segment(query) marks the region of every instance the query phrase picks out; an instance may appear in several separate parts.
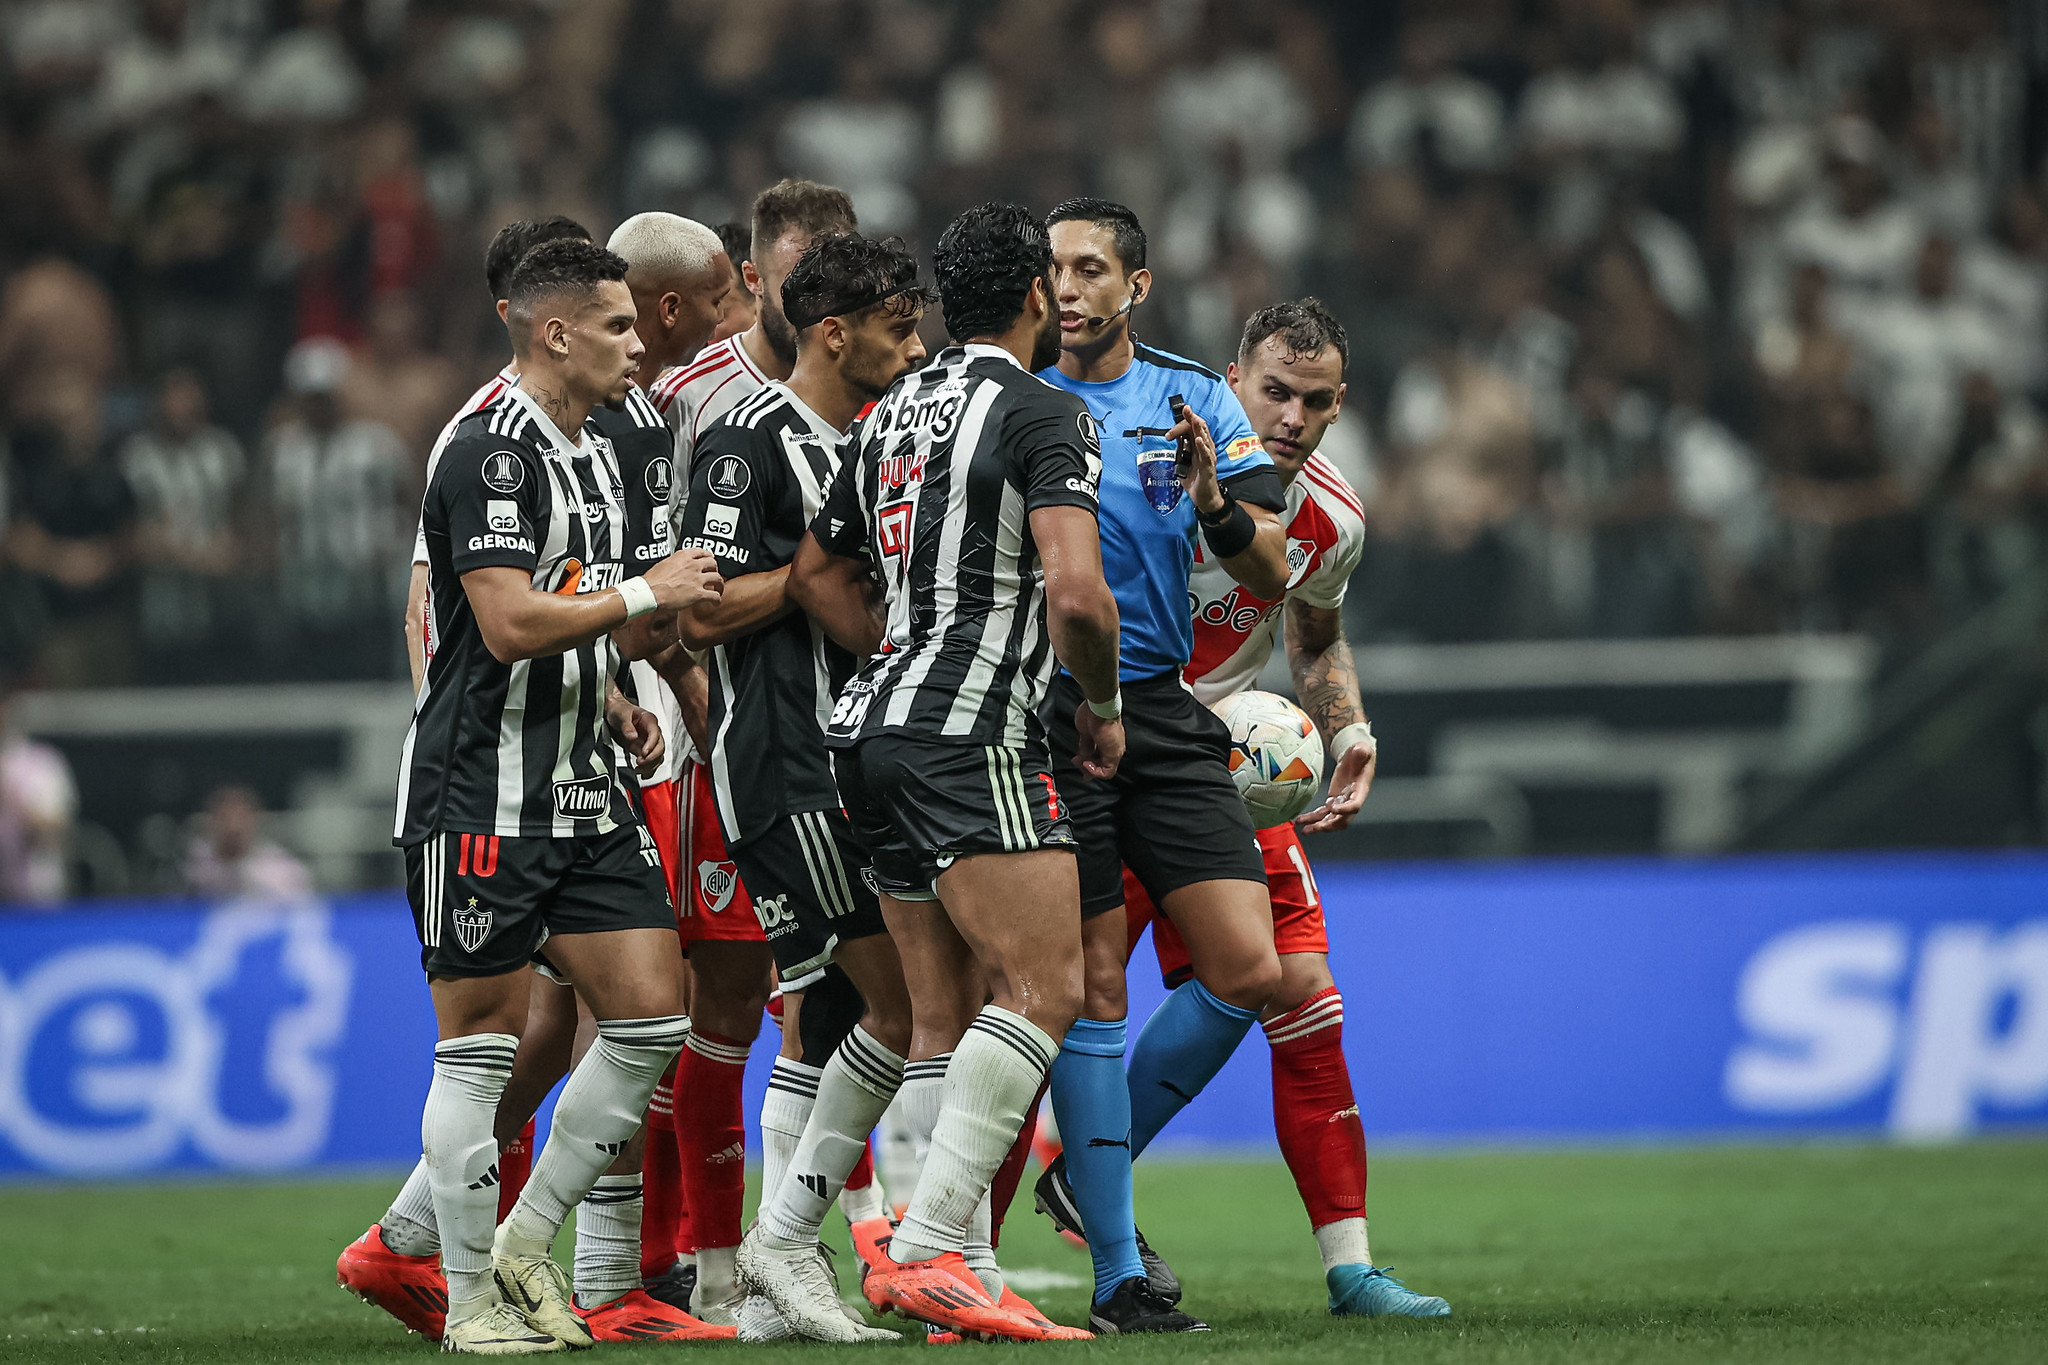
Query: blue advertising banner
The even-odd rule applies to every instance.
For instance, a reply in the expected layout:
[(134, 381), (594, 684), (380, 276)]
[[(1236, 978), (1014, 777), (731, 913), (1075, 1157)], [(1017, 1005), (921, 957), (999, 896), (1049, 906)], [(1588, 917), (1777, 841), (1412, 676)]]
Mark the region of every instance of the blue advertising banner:
[[(1370, 1140), (1440, 1142), (1666, 1139), (1861, 1131), (1920, 1141), (2048, 1122), (2048, 856), (2027, 854), (1451, 865), (1332, 864), (1318, 870), (1332, 937), (1332, 967), (1346, 998), (1346, 1046)], [(177, 1170), (281, 1170), (412, 1161), (435, 1031), (407, 911), (395, 892), (320, 901), (102, 905), (54, 915), (0, 914), (0, 1175), (93, 1177)], [(1271, 1143), (1266, 1047), (1257, 1033), (1161, 1140), (1161, 1150)], [(1161, 996), (1148, 945), (1140, 944), (1132, 975), (1133, 1020), (1142, 1020)], [(749, 1071), (748, 1114), (755, 1114), (776, 1038), (769, 1025)]]

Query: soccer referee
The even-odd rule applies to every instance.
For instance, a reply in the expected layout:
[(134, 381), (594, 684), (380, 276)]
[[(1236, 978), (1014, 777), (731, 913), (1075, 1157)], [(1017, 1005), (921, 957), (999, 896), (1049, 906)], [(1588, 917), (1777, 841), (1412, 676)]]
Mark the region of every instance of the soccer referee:
[[(1180, 1291), (1161, 1261), (1149, 1278), (1132, 1214), (1131, 1159), (1205, 1085), (1232, 1053), (1280, 982), (1261, 851), (1228, 769), (1229, 731), (1181, 682), (1193, 648), (1188, 579), (1197, 553), (1214, 560), (1261, 601), (1277, 600), (1288, 582), (1284, 488), (1238, 400), (1220, 374), (1136, 342), (1130, 316), (1151, 290), (1143, 228), (1128, 207), (1079, 198), (1059, 205), (1048, 217), (1062, 339), (1061, 358), (1040, 377), (1082, 398), (1100, 432), (1102, 463), (1099, 515), (1103, 562), (1122, 620), (1119, 670), (1127, 755), (1113, 779), (1092, 780), (1073, 765), (1079, 685), (1063, 672), (1049, 690), (1043, 713), (1058, 781), (1079, 840), (1085, 974), (1084, 1007), (1051, 1071), (1051, 1091), (1067, 1157), (1039, 1183), (1040, 1201), (1060, 1224), (1087, 1237), (1096, 1268), (1095, 1319), (1131, 1332), (1203, 1331), (1207, 1326), (1174, 1307)], [(1127, 936), (1122, 872), (1127, 865), (1186, 941), (1194, 975), (1148, 1020), (1125, 1072)]]

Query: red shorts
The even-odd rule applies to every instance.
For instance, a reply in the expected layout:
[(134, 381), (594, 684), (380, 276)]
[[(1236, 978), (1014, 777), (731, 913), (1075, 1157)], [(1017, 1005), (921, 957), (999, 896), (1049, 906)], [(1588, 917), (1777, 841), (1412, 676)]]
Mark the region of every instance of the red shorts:
[(766, 942), (749, 895), (727, 850), (717, 814), (714, 790), (707, 766), (689, 761), (681, 778), (682, 824), (685, 841), (682, 849), (683, 889), (676, 902), (680, 932), (685, 945), (698, 941)]
[(678, 874), (681, 856), (681, 845), (677, 806), (679, 782), (671, 780), (641, 786), (640, 795), (645, 824), (657, 850), (672, 906), (678, 905)]
[[(1326, 926), (1318, 890), (1296, 829), (1289, 822), (1256, 832), (1264, 863), (1274, 921), (1274, 940), (1277, 953), (1328, 953)], [(1137, 878), (1127, 868), (1124, 873), (1125, 907), (1132, 949), (1148, 924), (1153, 928), (1153, 944), (1165, 985), (1176, 988), (1193, 974), (1184, 943), (1169, 919), (1159, 915)]]

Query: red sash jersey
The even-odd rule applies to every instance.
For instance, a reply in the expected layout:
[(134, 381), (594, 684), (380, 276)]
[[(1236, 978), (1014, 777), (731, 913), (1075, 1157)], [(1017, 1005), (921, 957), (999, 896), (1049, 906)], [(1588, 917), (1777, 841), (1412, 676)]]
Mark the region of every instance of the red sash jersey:
[[(1341, 609), (1349, 580), (1362, 558), (1366, 525), (1361, 500), (1332, 464), (1319, 455), (1311, 455), (1287, 490), (1286, 526), (1289, 585), (1281, 600), (1264, 600), (1234, 580), (1206, 549), (1198, 543), (1189, 588), (1194, 621), (1192, 658), (1182, 674), (1201, 703), (1212, 706), (1255, 684), (1272, 653), (1286, 599), (1297, 598), (1314, 607)], [(1290, 822), (1258, 832), (1273, 910), (1276, 947), (1280, 953), (1328, 952), (1327, 934), (1318, 892), (1299, 837)], [(1124, 881), (1132, 947), (1150, 922), (1162, 978), (1175, 986), (1192, 974), (1185, 946), (1170, 922), (1157, 916), (1141, 884), (1127, 872)]]

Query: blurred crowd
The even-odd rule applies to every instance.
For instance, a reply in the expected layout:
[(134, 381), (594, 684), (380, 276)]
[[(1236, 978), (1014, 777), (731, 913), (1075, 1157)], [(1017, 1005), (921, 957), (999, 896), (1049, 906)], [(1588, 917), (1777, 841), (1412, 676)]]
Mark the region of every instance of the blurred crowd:
[(481, 245), (508, 218), (568, 212), (598, 231), (650, 207), (726, 224), (785, 172), (848, 187), (866, 228), (926, 243), (959, 207), (994, 196), (1045, 206), (1082, 191), (1129, 202), (1149, 226), (1158, 298), (1135, 319), (1143, 339), (1221, 366), (1248, 311), (1279, 296), (1318, 292), (1352, 329), (1351, 390), (1331, 450), (1367, 499), (1374, 535), (1350, 609), (1362, 641), (1862, 629), (1902, 652), (2037, 568), (2048, 501), (2048, 194), (2048, 0), (1353, 0), (0, 0), (0, 666), (36, 685), (405, 677), (398, 622), (406, 553), (432, 434), (505, 348), (480, 280)]

